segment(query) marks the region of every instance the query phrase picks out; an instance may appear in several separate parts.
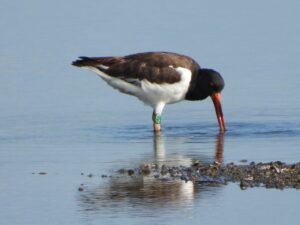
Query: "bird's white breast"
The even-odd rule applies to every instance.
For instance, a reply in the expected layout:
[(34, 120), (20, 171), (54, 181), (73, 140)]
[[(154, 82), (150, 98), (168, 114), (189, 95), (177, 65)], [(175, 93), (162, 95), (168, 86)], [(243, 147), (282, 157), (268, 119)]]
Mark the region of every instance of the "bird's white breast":
[(169, 104), (177, 102), (183, 100), (188, 90), (192, 75), (191, 71), (188, 69), (180, 67), (176, 67), (178, 68), (173, 68), (180, 74), (181, 78), (180, 80), (181, 81), (170, 84), (166, 83), (159, 84), (150, 82), (147, 80), (142, 80), (141, 85), (141, 87), (146, 96), (144, 96), (147, 100), (148, 104), (149, 104), (154, 107), (158, 104), (156, 103), (162, 102), (166, 104)]
[(179, 101), (183, 100), (188, 90), (192, 75), (191, 70), (181, 67), (174, 68), (171, 64), (169, 67), (174, 69), (181, 77), (180, 81), (171, 84), (167, 83), (157, 84), (159, 83), (153, 83), (145, 79), (140, 80), (136, 79), (138, 85), (134, 85), (131, 79), (127, 81), (125, 80), (113, 77), (93, 67), (84, 67), (95, 72), (111, 86), (116, 89), (124, 93), (134, 95), (144, 102), (146, 104), (151, 106), (155, 108), (158, 104), (168, 104), (175, 103)]

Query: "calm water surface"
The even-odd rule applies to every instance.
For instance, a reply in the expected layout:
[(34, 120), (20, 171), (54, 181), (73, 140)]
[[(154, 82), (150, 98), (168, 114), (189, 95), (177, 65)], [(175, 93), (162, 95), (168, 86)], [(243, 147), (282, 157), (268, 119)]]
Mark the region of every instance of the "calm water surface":
[[(199, 185), (176, 180), (158, 181), (151, 177), (131, 178), (119, 175), (115, 172), (122, 168), (134, 168), (146, 163), (190, 166), (196, 159), (208, 164), (215, 161), (240, 163), (242, 159), (258, 162), (266, 162), (277, 160), (292, 163), (300, 161), (300, 113), (299, 94), (300, 76), (299, 72), (300, 44), (298, 2), (252, 1), (246, 4), (233, 2), (220, 3), (191, 1), (188, 5), (180, 1), (172, 1), (172, 6), (167, 1), (155, 4), (147, 1), (111, 1), (107, 2), (91, 1), (88, 5), (83, 1), (46, 2), (40, 1), (19, 2), (2, 0), (0, 50), (0, 224), (189, 224), (195, 223), (208, 224), (284, 224), (288, 221), (294, 224), (299, 221), (299, 191), (291, 189), (281, 190), (258, 188), (241, 191), (238, 184), (233, 183), (225, 186)], [(221, 72), (226, 82), (223, 98), (223, 105), (228, 131), (223, 135), (219, 133), (212, 103), (209, 99), (202, 102), (188, 102), (167, 106), (163, 115), (163, 131), (160, 136), (155, 136), (151, 130), (151, 110), (133, 97), (122, 95), (113, 90), (92, 73), (71, 67), (70, 62), (80, 55), (118, 55), (151, 50), (162, 50), (173, 51), (193, 56), (203, 67), (211, 67)], [(84, 192), (77, 191), (82, 184)], [(103, 174), (113, 177), (102, 178)], [(39, 175), (44, 171), (48, 175)]]

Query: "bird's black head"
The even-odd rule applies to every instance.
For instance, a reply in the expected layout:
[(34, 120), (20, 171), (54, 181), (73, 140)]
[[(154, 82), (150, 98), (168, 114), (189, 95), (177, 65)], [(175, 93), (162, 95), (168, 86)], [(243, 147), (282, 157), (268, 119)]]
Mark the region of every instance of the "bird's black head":
[(211, 69), (199, 69), (197, 75), (196, 73), (195, 79), (191, 84), (189, 89), (185, 97), (186, 100), (190, 100), (192, 101), (197, 100), (201, 100), (205, 99), (209, 96), (210, 96), (213, 102), (215, 109), (220, 129), (222, 132), (226, 130), (226, 128), (222, 110), (221, 101), (221, 93), (220, 93), (223, 89), (225, 85), (224, 81), (220, 74), (217, 72)]
[(220, 93), (223, 89), (225, 85), (224, 81), (222, 77), (218, 72), (211, 69), (199, 69), (198, 74), (198, 85), (199, 90), (197, 91), (200, 91), (203, 98), (202, 99), (207, 98), (205, 97), (211, 96), (215, 93)]

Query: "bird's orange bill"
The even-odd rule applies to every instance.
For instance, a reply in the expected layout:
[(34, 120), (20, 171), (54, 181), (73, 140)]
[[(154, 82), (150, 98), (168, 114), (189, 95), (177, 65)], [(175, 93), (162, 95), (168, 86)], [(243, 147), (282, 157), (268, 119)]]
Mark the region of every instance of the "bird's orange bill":
[(213, 93), (211, 97), (214, 104), (215, 109), (216, 113), (219, 126), (221, 131), (225, 131), (226, 130), (225, 123), (222, 110), (221, 101), (221, 94), (219, 93)]

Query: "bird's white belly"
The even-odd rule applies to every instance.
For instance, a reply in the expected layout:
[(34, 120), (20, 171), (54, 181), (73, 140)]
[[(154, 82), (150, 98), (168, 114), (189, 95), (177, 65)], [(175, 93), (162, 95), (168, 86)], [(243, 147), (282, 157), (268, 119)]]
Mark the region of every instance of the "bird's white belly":
[(150, 82), (146, 80), (142, 80), (141, 83), (141, 94), (142, 95), (138, 96), (141, 100), (147, 104), (152, 106), (153, 107), (157, 106), (157, 104), (162, 103), (169, 104), (178, 102), (184, 99), (186, 93), (187, 93), (188, 89), (191, 79), (191, 71), (187, 69), (179, 67), (175, 69), (181, 76), (181, 80), (178, 82), (171, 84), (166, 83), (160, 84)]
[(188, 90), (192, 75), (190, 70), (180, 67), (174, 69), (181, 75), (181, 80), (178, 82), (170, 84), (166, 83), (159, 84), (157, 83), (153, 83), (145, 79), (141, 80), (142, 81), (137, 80), (138, 86), (121, 79), (112, 77), (100, 71), (93, 68), (87, 68), (88, 69), (92, 70), (95, 72), (111, 86), (119, 91), (127, 94), (134, 95), (146, 104), (152, 106), (154, 109), (159, 103), (169, 104), (178, 102), (183, 100)]

